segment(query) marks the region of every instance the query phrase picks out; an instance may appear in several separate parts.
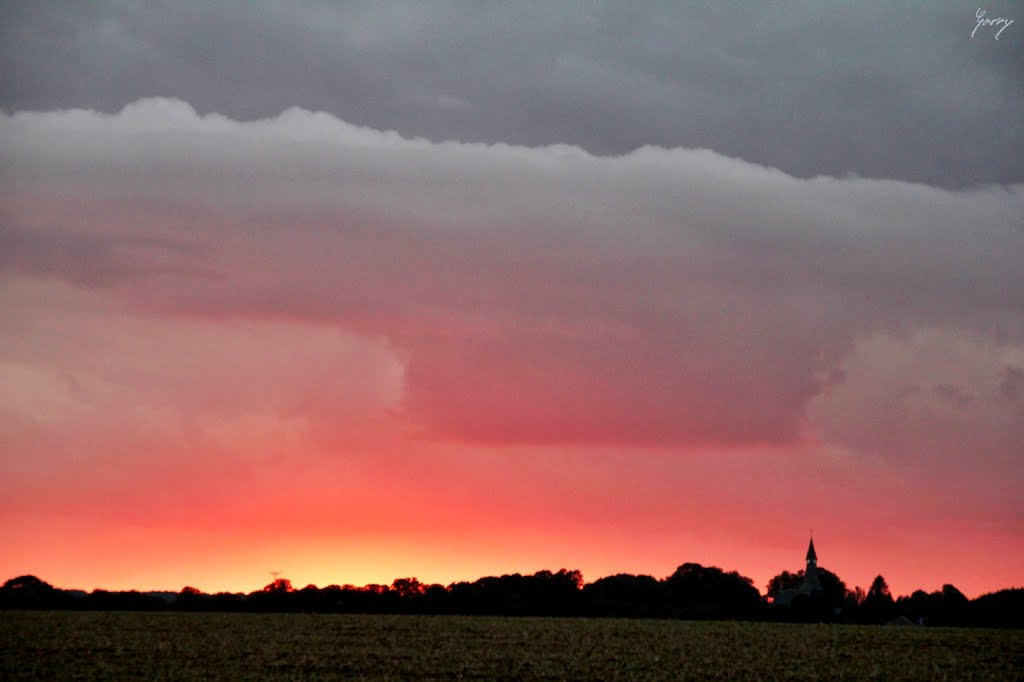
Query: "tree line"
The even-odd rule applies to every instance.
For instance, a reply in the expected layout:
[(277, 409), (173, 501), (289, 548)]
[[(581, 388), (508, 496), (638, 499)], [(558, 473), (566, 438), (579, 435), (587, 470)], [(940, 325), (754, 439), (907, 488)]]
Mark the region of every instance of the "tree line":
[(878, 576), (866, 592), (859, 587), (850, 590), (838, 576), (819, 566), (820, 591), (799, 595), (786, 606), (772, 603), (780, 591), (800, 586), (804, 574), (785, 571), (771, 579), (763, 596), (745, 575), (688, 562), (663, 580), (647, 575), (617, 574), (586, 584), (578, 570), (541, 571), (530, 575), (512, 574), (444, 585), (420, 583), (416, 578), (399, 578), (390, 585), (341, 585), (294, 587), (289, 580), (280, 577), (254, 593), (206, 593), (189, 586), (179, 592), (85, 591), (59, 589), (32, 575), (15, 577), (0, 586), (0, 609), (29, 609), (279, 612), (390, 614), (433, 614), (767, 620), (803, 622), (887, 623), (950, 626), (1024, 627), (1024, 588), (1006, 589), (970, 600), (951, 584), (931, 593), (918, 590), (908, 596), (892, 597), (883, 576)]

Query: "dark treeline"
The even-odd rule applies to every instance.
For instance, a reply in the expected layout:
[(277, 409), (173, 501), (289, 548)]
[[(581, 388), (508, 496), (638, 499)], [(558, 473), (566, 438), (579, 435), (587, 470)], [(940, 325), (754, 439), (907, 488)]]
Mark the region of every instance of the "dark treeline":
[(804, 574), (784, 572), (769, 582), (767, 595), (762, 596), (748, 577), (687, 562), (664, 580), (645, 575), (618, 574), (585, 584), (579, 571), (543, 571), (530, 575), (512, 574), (444, 585), (426, 585), (413, 578), (396, 579), (391, 585), (304, 587), (296, 590), (287, 579), (278, 579), (255, 592), (208, 594), (187, 586), (179, 592), (128, 592), (61, 590), (31, 575), (13, 578), (0, 587), (0, 609), (28, 609), (275, 612), (618, 617), (768, 620), (807, 622), (874, 623), (955, 626), (1024, 627), (1024, 588), (1007, 589), (970, 600), (950, 584), (931, 594), (920, 590), (894, 600), (880, 575), (866, 593), (860, 587), (849, 591), (840, 579), (825, 569), (818, 569), (822, 590), (810, 595), (801, 595), (785, 607), (771, 603), (778, 593), (799, 584)]

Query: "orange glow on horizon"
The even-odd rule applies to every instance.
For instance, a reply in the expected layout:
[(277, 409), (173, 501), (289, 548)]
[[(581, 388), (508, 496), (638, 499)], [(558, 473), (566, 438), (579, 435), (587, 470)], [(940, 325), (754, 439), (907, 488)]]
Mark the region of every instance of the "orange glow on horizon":
[[(341, 530), (329, 536), (286, 537), (262, 534), (257, 530), (227, 538), (196, 529), (174, 531), (62, 522), (58, 525), (39, 523), (37, 543), (27, 544), (8, 530), (0, 533), (0, 540), (10, 549), (0, 562), (8, 577), (31, 573), (61, 588), (178, 591), (187, 585), (208, 592), (252, 592), (272, 581), (271, 571), (278, 571), (297, 588), (307, 586), (389, 584), (397, 578), (414, 577), (427, 584), (442, 584), (516, 572), (527, 574), (541, 570), (580, 569), (586, 582), (617, 573), (649, 574), (662, 579), (685, 561), (713, 565), (749, 576), (762, 594), (769, 579), (783, 570), (802, 570), (806, 539), (792, 535), (792, 546), (769, 545), (745, 546), (735, 540), (694, 539), (685, 533), (632, 537), (623, 532), (602, 534), (599, 529), (567, 525), (562, 531), (512, 528), (500, 533), (481, 529), (449, 529), (432, 534), (346, 536)], [(850, 589), (858, 585), (866, 589), (875, 574), (884, 574), (895, 596), (921, 589), (931, 592), (950, 582), (970, 597), (1003, 588), (1022, 586), (1016, 567), (1024, 565), (1024, 552), (998, 537), (982, 538), (965, 552), (958, 549), (930, 557), (939, 569), (908, 560), (928, 545), (929, 539), (866, 554), (855, 545), (820, 533), (815, 539), (821, 565), (839, 575)], [(980, 573), (972, 553), (989, 554), (999, 545), (1006, 548), (999, 563)]]

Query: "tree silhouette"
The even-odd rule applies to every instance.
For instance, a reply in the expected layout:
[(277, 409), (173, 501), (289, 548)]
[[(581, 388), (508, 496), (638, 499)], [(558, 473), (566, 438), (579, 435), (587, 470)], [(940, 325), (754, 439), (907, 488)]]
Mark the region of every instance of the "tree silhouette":
[(1024, 628), (1024, 588), (1011, 588), (983, 595), (971, 603), (971, 613), (969, 624), (996, 627)]
[(268, 593), (285, 593), (295, 591), (289, 579), (278, 578), (262, 588), (262, 591)]
[(873, 623), (879, 623), (886, 622), (896, 615), (895, 602), (892, 597), (888, 586), (883, 576), (878, 575), (873, 581), (859, 611), (861, 620)]
[(752, 580), (734, 571), (728, 573), (717, 567), (705, 567), (696, 563), (687, 563), (678, 567), (675, 572), (664, 581), (670, 606), (674, 615), (695, 618), (725, 618), (753, 615), (761, 606), (761, 597)]
[[(616, 574), (585, 585), (581, 574), (575, 570), (539, 571), (532, 575), (511, 574), (442, 586), (421, 584), (416, 578), (398, 578), (390, 585), (306, 587), (296, 591), (287, 579), (280, 578), (250, 594), (223, 593), (206, 594), (193, 587), (184, 587), (178, 594), (160, 593), (60, 590), (32, 575), (17, 576), (0, 586), (0, 609), (28, 609), (230, 611), (334, 613), (492, 614), (496, 615), (670, 617), (697, 619), (765, 618), (778, 620), (887, 622), (900, 615), (927, 625), (968, 625), (992, 627), (1024, 627), (1024, 589), (1003, 590), (971, 600), (949, 583), (931, 594), (918, 590), (895, 601), (883, 576), (875, 577), (866, 596), (860, 588), (848, 593), (841, 579), (825, 569), (817, 568), (821, 590), (796, 596), (787, 608), (765, 609), (751, 580), (735, 572), (688, 562), (662, 581), (646, 575)], [(804, 574), (783, 572), (768, 582), (769, 595), (799, 586)], [(844, 604), (839, 613), (836, 604)]]
[(602, 616), (654, 617), (668, 615), (666, 585), (649, 575), (639, 575), (619, 574), (600, 579), (583, 587), (582, 595), (587, 615)]
[(804, 575), (803, 569), (795, 574), (785, 570), (770, 580), (766, 588), (766, 596), (773, 600), (784, 590), (794, 589), (798, 588), (803, 581)]
[(879, 600), (892, 599), (890, 591), (886, 581), (882, 575), (878, 575), (873, 581), (868, 592), (867, 599)]
[(402, 578), (394, 580), (390, 589), (400, 597), (404, 599), (419, 596), (424, 592), (426, 586), (422, 585), (415, 577), (411, 578)]
[(897, 612), (915, 622), (932, 625), (953, 625), (963, 623), (969, 619), (970, 601), (957, 588), (947, 583), (941, 590), (928, 594), (921, 590), (917, 590), (908, 597), (901, 597), (896, 603)]
[(6, 581), (0, 588), (0, 606), (7, 608), (55, 608), (66, 607), (70, 601), (65, 593), (33, 575), (23, 575)]
[(23, 575), (7, 580), (0, 589), (7, 593), (15, 593), (27, 596), (38, 596), (50, 594), (56, 589), (53, 586), (33, 575)]

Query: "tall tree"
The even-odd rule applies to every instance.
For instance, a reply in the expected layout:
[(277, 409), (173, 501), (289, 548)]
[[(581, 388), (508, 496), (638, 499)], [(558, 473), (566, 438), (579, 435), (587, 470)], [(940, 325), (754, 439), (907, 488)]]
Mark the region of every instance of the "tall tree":
[(886, 622), (896, 615), (895, 603), (888, 586), (883, 576), (878, 575), (873, 581), (859, 610), (860, 619), (867, 622), (878, 623)]

